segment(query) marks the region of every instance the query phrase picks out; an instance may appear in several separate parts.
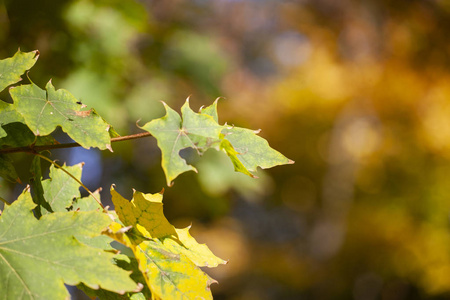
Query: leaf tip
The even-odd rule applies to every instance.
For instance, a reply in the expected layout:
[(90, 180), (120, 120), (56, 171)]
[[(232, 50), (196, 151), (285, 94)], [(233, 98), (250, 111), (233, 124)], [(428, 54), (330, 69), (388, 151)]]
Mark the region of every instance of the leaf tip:
[(210, 277), (209, 278), (207, 282), (207, 287), (208, 291), (210, 289), (210, 285), (213, 284), (218, 284), (218, 281)]
[(114, 152), (112, 148), (111, 143), (110, 145), (109, 143), (105, 145), (106, 149), (108, 149), (110, 152)]
[(145, 286), (141, 283), (137, 283), (137, 286), (135, 290), (132, 291), (135, 292), (136, 292), (136, 293), (141, 291), (144, 287)]
[(55, 88), (52, 83), (52, 78), (50, 78), (50, 79), (46, 85), (45, 88), (47, 91), (47, 96), (49, 91), (54, 91), (55, 89)]
[[(34, 59), (37, 60), (38, 59), (40, 55), (40, 51), (36, 49), (37, 50), (31, 51), (35, 53)], [(19, 49), (20, 51), (20, 48)]]
[(226, 98), (221, 96), (220, 96), (218, 97), (217, 97), (213, 103), (215, 105), (217, 105), (218, 101), (222, 99), (225, 100), (226, 100)]
[(288, 159), (288, 164), (293, 164), (296, 162), (290, 159)]

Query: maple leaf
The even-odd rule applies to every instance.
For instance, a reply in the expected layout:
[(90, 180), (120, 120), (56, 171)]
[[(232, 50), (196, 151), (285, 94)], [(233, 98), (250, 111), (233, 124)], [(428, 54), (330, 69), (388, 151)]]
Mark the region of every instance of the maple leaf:
[[(90, 195), (85, 197), (77, 198), (73, 201), (71, 210), (76, 211), (90, 211), (99, 209), (99, 205), (97, 201)], [(93, 192), (94, 196), (98, 199), (100, 199), (100, 193), (101, 189), (99, 189)]]
[(92, 109), (87, 111), (74, 96), (64, 89), (55, 90), (50, 80), (46, 86), (46, 90), (41, 89), (33, 83), (28, 85), (23, 85), (9, 89), (14, 102), (14, 106), (17, 112), (20, 113), (28, 127), (38, 136), (47, 135), (51, 133), (59, 126), (74, 140), (80, 144), (84, 148), (96, 147), (102, 150), (107, 149), (111, 149), (110, 142), (109, 125)]
[(122, 269), (132, 272), (131, 277), (134, 281), (143, 285), (142, 291), (136, 292), (129, 292), (122, 295), (105, 290), (101, 289), (92, 289), (83, 284), (78, 285), (77, 287), (86, 293), (90, 297), (94, 300), (97, 296), (98, 299), (119, 300), (139, 300), (152, 299), (151, 292), (145, 284), (145, 280), (143, 275), (139, 268), (136, 258), (128, 256), (123, 254), (118, 254), (114, 259), (114, 263), (118, 265)]
[(7, 86), (15, 83), (21, 80), (21, 76), (25, 71), (29, 69), (34, 65), (37, 60), (39, 56), (39, 51), (23, 52), (19, 50), (13, 57), (1, 60), (0, 61), (0, 92), (4, 90)]
[(23, 118), (15, 109), (13, 104), (10, 104), (0, 100), (0, 138), (7, 136), (7, 133), (3, 127), (4, 125), (15, 122), (23, 122)]
[(213, 267), (226, 262), (213, 254), (206, 245), (199, 245), (188, 232), (189, 228), (181, 229), (175, 229), (166, 219), (162, 210), (162, 194), (143, 194), (135, 191), (132, 202), (125, 199), (112, 188), (111, 193), (118, 217), (125, 227), (115, 222), (110, 225), (107, 234), (131, 249), (139, 263), (139, 267), (153, 295), (163, 299), (213, 299), (209, 287), (214, 281), (198, 267), (203, 266)]
[[(36, 156), (32, 161), (32, 165), (30, 170), (33, 175), (31, 182), (33, 199), (38, 206), (34, 209), (38, 218), (42, 215), (58, 211), (62, 212), (66, 212), (69, 207), (73, 205), (75, 198), (80, 198), (80, 191), (79, 193), (80, 184), (60, 168), (56, 168), (53, 164), (50, 167), (49, 179), (42, 180), (42, 175), (40, 162), (40, 158)], [(72, 166), (66, 166), (65, 163), (62, 167), (73, 176), (80, 181), (81, 177), (83, 163)], [(97, 209), (99, 206), (97, 203)]]
[(222, 127), (211, 117), (207, 115), (195, 113), (189, 106), (189, 99), (187, 99), (181, 110), (182, 117), (175, 111), (163, 102), (166, 112), (164, 117), (150, 121), (143, 126), (141, 128), (151, 133), (157, 140), (158, 146), (161, 150), (162, 154), (162, 166), (165, 172), (167, 183), (170, 187), (175, 178), (182, 173), (190, 170), (197, 171), (194, 167), (188, 164), (179, 154), (182, 149), (189, 148), (194, 148), (200, 154), (212, 147), (217, 147), (220, 142), (220, 134)]
[(196, 266), (203, 267), (216, 267), (220, 264), (226, 264), (226, 261), (214, 255), (210, 249), (204, 244), (200, 244), (191, 236), (189, 232), (190, 226), (182, 229), (176, 229), (176, 239), (174, 236), (165, 238), (162, 241), (164, 245), (174, 253), (181, 253), (188, 257)]
[(150, 121), (141, 128), (151, 133), (157, 140), (158, 145), (162, 153), (162, 166), (165, 173), (168, 186), (172, 185), (172, 181), (181, 173), (191, 170), (197, 171), (193, 166), (187, 164), (185, 160), (179, 156), (180, 150), (190, 147), (196, 149), (200, 155), (210, 148), (224, 151), (230, 159), (236, 172), (240, 172), (252, 177), (257, 177), (253, 174), (259, 166), (264, 169), (279, 165), (295, 163), (269, 146), (267, 141), (256, 134), (260, 132), (243, 128), (226, 125), (219, 125), (218, 120), (217, 106), (218, 98), (211, 106), (200, 108), (200, 113), (195, 113), (190, 109), (188, 99), (181, 109), (182, 117), (164, 103), (166, 115), (161, 118)]
[[(61, 169), (51, 165), (50, 170), (49, 179), (42, 181), (42, 185), (44, 192), (44, 197), (54, 212), (59, 211), (67, 211), (66, 208), (72, 205), (74, 198), (80, 198), (79, 186), (81, 185)], [(84, 164), (80, 163), (72, 166), (66, 166), (65, 163), (62, 167), (76, 178), (81, 181), (82, 165)]]
[(77, 240), (76, 236), (82, 236), (86, 238), (98, 236), (103, 228), (107, 227), (111, 223), (111, 219), (105, 214), (97, 211), (85, 212), (58, 212), (45, 215), (38, 221), (30, 211), (35, 207), (28, 189), (26, 189), (16, 201), (5, 209), (0, 218), (0, 290), (3, 299), (66, 299), (70, 296), (63, 284), (74, 285), (82, 282), (87, 286), (94, 289), (101, 288), (119, 293), (136, 290), (137, 285), (129, 276), (128, 272), (112, 264), (113, 254), (102, 250), (87, 246)]
[[(263, 169), (270, 168), (279, 165), (295, 163), (283, 155), (279, 152), (270, 147), (269, 143), (263, 138), (258, 136), (259, 130), (254, 131), (249, 129), (232, 126), (226, 125), (226, 123), (222, 131), (223, 139), (221, 143), (220, 148), (225, 151), (230, 158), (234, 166), (236, 171), (246, 174), (252, 177), (255, 177), (250, 171), (255, 172), (259, 166)], [(200, 113), (213, 117), (216, 122), (219, 122), (218, 117), (217, 108), (218, 98), (213, 104), (207, 107), (201, 108)]]
[(227, 127), (222, 132), (226, 141), (220, 145), (225, 151), (232, 161), (236, 171), (247, 173), (241, 170), (242, 167), (251, 172), (256, 172), (258, 167), (265, 169), (279, 165), (295, 163), (279, 152), (270, 147), (267, 140), (257, 135), (260, 131), (256, 131), (244, 128), (236, 127)]
[[(0, 92), (4, 90), (7, 86), (15, 83), (23, 79), (20, 77), (24, 72), (32, 67), (38, 59), (39, 55), (39, 51), (34, 51), (26, 53), (24, 52), (18, 51), (13, 57), (1, 60), (0, 61)], [(3, 130), (2, 126), (13, 122), (23, 122), (23, 118), (15, 109), (13, 105), (2, 101), (0, 101), (0, 138), (6, 136), (6, 132)]]
[(217, 281), (212, 279), (183, 254), (175, 254), (169, 251), (158, 239), (148, 241), (144, 241), (138, 244), (135, 248), (135, 255), (140, 265), (140, 269), (146, 271), (144, 274), (148, 280), (148, 284), (152, 293), (162, 299), (212, 299), (212, 295), (209, 286)]
[(161, 238), (167, 236), (176, 234), (175, 228), (171, 225), (164, 215), (163, 211), (162, 194), (144, 194), (134, 190), (133, 198), (131, 202), (121, 196), (113, 187), (111, 190), (112, 200), (114, 204), (116, 213), (125, 226), (131, 225), (133, 226), (137, 226), (142, 235), (151, 238)]
[(147, 239), (139, 234), (135, 227), (128, 232), (123, 232), (128, 228), (124, 228), (118, 223), (112, 223), (108, 229), (107, 234), (131, 249), (139, 264), (139, 269), (143, 274), (147, 286), (150, 288), (153, 298), (160, 299), (212, 299), (212, 295), (209, 286), (216, 281), (212, 279), (197, 266), (185, 255), (181, 253), (174, 253), (158, 239)]

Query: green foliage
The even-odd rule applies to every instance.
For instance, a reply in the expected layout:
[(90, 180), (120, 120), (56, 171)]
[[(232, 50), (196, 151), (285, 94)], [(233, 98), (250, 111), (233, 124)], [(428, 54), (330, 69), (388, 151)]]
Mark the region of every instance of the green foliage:
[(192, 166), (188, 165), (184, 159), (179, 156), (180, 150), (190, 147), (195, 149), (200, 154), (204, 152), (211, 147), (219, 143), (219, 136), (222, 129), (210, 116), (195, 113), (189, 106), (189, 101), (186, 102), (181, 109), (182, 115), (182, 119), (178, 113), (165, 104), (166, 111), (166, 115), (159, 119), (154, 120), (141, 127), (151, 133), (158, 140), (158, 145), (162, 152), (162, 166), (165, 172), (168, 186), (170, 186), (173, 180), (180, 174), (186, 171), (193, 170), (197, 170)]
[(96, 147), (102, 150), (110, 147), (109, 132), (108, 134), (109, 126), (94, 110), (87, 110), (83, 104), (67, 91), (62, 89), (56, 91), (51, 82), (47, 82), (46, 92), (34, 84), (24, 85), (11, 89), (10, 93), (14, 101), (14, 106), (16, 110), (24, 119), (26, 124), (33, 132), (37, 136), (47, 135), (51, 133), (59, 126), (73, 139), (85, 148)]
[[(189, 228), (178, 229), (171, 225), (163, 213), (162, 193), (146, 194), (135, 191), (131, 202), (111, 188), (111, 194), (116, 211), (108, 211), (101, 203), (98, 191), (81, 198), (80, 187), (87, 189), (81, 181), (83, 163), (72, 166), (60, 166), (45, 156), (48, 151), (60, 146), (51, 135), (58, 126), (80, 146), (87, 148), (111, 149), (110, 145), (118, 135), (105, 120), (92, 109), (88, 109), (65, 89), (56, 90), (49, 81), (44, 91), (33, 83), (16, 86), (10, 89), (13, 105), (0, 100), (0, 176), (11, 181), (19, 181), (10, 153), (25, 152), (35, 156), (30, 167), (31, 177), (28, 186), (17, 200), (5, 208), (0, 217), (0, 289), (3, 299), (60, 299), (69, 297), (64, 284), (75, 285), (90, 296), (105, 299), (212, 299), (209, 286), (216, 281), (208, 276), (200, 267), (216, 267), (227, 262), (214, 255), (206, 245), (198, 243), (189, 233)], [(267, 142), (251, 130), (218, 124), (217, 102), (195, 114), (187, 100), (181, 110), (181, 116), (165, 104), (166, 115), (140, 127), (155, 137), (162, 152), (162, 165), (169, 187), (180, 173), (195, 169), (180, 156), (181, 149), (194, 148), (200, 155), (212, 148), (226, 153), (237, 171), (252, 176), (257, 167), (265, 168), (293, 162), (268, 146)], [(25, 53), (19, 51), (13, 58), (0, 61), (0, 89), (20, 81), (20, 75), (33, 66), (37, 58), (37, 51)], [(48, 179), (44, 179), (40, 159), (51, 162)]]
[(115, 255), (83, 244), (76, 237), (82, 236), (89, 238), (99, 235), (101, 230), (110, 224), (111, 220), (108, 215), (97, 211), (83, 212), (58, 212), (44, 216), (39, 221), (34, 217), (31, 211), (35, 206), (32, 200), (29, 190), (25, 190), (18, 200), (16, 201), (4, 211), (0, 219), (0, 286), (4, 299), (63, 299), (69, 296), (63, 284), (77, 285), (80, 281), (93, 288), (101, 287), (119, 293), (137, 288), (137, 284), (129, 278), (129, 273), (113, 265), (112, 260)]
[(11, 58), (8, 58), (0, 61), (0, 91), (3, 91), (7, 86), (18, 82), (22, 80), (21, 76), (25, 71), (30, 69), (34, 65), (37, 60), (39, 56), (39, 51), (34, 51), (26, 53), (19, 51)]
[[(79, 185), (74, 180), (60, 169), (55, 168), (53, 165), (50, 168), (50, 179), (42, 180), (42, 184), (44, 192), (44, 197), (48, 202), (54, 211), (64, 211), (72, 204), (72, 200), (78, 196), (80, 198)], [(81, 164), (77, 165), (68, 167), (63, 167), (77, 178), (80, 180), (81, 178)]]
[(252, 177), (255, 176), (249, 171), (256, 171), (257, 167), (268, 168), (278, 165), (291, 163), (293, 162), (269, 146), (266, 140), (257, 136), (255, 132), (247, 129), (218, 124), (217, 100), (209, 107), (201, 109), (200, 113), (195, 113), (189, 106), (189, 99), (187, 99), (181, 110), (182, 117), (163, 102), (167, 113), (164, 117), (152, 121), (141, 127), (151, 133), (158, 140), (158, 145), (162, 152), (162, 166), (165, 172), (168, 186), (172, 185), (174, 179), (182, 173), (190, 170), (197, 171), (194, 167), (188, 164), (179, 154), (181, 149), (190, 148), (195, 149), (199, 155), (211, 148), (224, 150), (230, 158), (236, 170)]

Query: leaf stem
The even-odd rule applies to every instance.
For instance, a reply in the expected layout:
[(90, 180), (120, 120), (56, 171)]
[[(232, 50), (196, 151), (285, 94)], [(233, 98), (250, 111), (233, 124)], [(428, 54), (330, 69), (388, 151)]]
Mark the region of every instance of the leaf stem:
[[(30, 153), (34, 153), (48, 150), (57, 149), (67, 148), (80, 147), (81, 145), (75, 142), (73, 143), (69, 143), (50, 145), (45, 145), (39, 146), (31, 145), (23, 147), (17, 147), (0, 149), (0, 154), (12, 153), (25, 152)], [(140, 138), (151, 136), (150, 132), (144, 132), (142, 133), (134, 134), (132, 135), (122, 136), (111, 138), (111, 143)]]
[(57, 162), (53, 161), (45, 156), (41, 154), (35, 152), (34, 155), (39, 157), (49, 162), (57, 167), (63, 171), (73, 179), (85, 189), (96, 201), (102, 208), (104, 212), (107, 212), (105, 208), (102, 204), (100, 200), (87, 188), (84, 184), (73, 175), (64, 168), (56, 163)]

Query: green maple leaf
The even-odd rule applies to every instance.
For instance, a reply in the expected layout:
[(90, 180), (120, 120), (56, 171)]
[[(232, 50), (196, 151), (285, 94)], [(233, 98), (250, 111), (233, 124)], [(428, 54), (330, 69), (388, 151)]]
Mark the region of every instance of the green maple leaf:
[[(256, 172), (258, 167), (264, 169), (273, 167), (279, 165), (295, 163), (283, 155), (279, 152), (270, 147), (268, 142), (263, 138), (257, 135), (261, 130), (254, 131), (249, 129), (232, 126), (227, 126), (226, 123), (222, 131), (223, 139), (221, 143), (220, 148), (226, 152), (233, 164), (236, 171), (255, 177), (251, 172)], [(219, 99), (215, 99), (217, 100), (211, 105), (200, 110), (201, 114), (206, 114), (214, 118), (217, 123), (218, 121), (217, 104)]]
[(77, 287), (86, 293), (88, 296), (93, 298), (98, 297), (98, 299), (119, 300), (140, 300), (151, 299), (151, 294), (149, 289), (145, 284), (145, 280), (143, 275), (139, 268), (136, 258), (127, 256), (123, 254), (119, 254), (114, 258), (114, 262), (120, 267), (125, 270), (132, 272), (131, 277), (134, 281), (142, 284), (143, 288), (140, 292), (132, 293), (126, 293), (122, 295), (105, 290), (101, 289), (94, 290), (90, 288), (83, 284), (78, 285)]
[[(98, 210), (100, 207), (97, 201), (90, 195), (89, 196), (78, 198), (73, 201), (71, 210), (76, 211), (87, 211)], [(93, 192), (93, 193), (97, 199), (100, 199), (100, 193), (101, 189), (99, 189)]]
[(181, 229), (175, 229), (166, 219), (162, 210), (162, 194), (143, 194), (135, 191), (132, 202), (125, 199), (112, 188), (111, 193), (118, 217), (126, 227), (114, 222), (109, 229), (109, 234), (118, 241), (131, 248), (139, 263), (139, 267), (153, 295), (163, 299), (213, 299), (209, 287), (214, 281), (198, 267), (205, 266), (213, 267), (226, 262), (213, 254), (206, 245), (198, 244), (188, 232), (189, 228)]
[[(46, 201), (54, 212), (58, 211), (63, 212), (67, 211), (67, 208), (72, 205), (74, 198), (80, 198), (80, 193), (79, 188), (80, 184), (62, 170), (51, 164), (50, 169), (49, 179), (42, 181), (42, 185), (44, 193), (43, 195)], [(65, 163), (62, 167), (76, 178), (81, 181), (82, 165), (84, 164), (80, 163), (73, 166), (66, 166)]]
[(224, 151), (230, 159), (236, 172), (240, 172), (252, 177), (257, 177), (251, 172), (256, 172), (257, 168), (270, 168), (274, 166), (293, 163), (293, 161), (287, 158), (279, 152), (270, 147), (267, 141), (256, 134), (260, 132), (243, 128), (225, 125), (218, 125), (217, 100), (211, 105), (201, 109), (199, 114), (191, 111), (188, 100), (181, 109), (182, 117), (176, 112), (165, 104), (166, 113), (164, 117), (153, 120), (141, 127), (152, 134), (157, 140), (158, 145), (162, 153), (162, 165), (169, 187), (178, 175), (189, 170), (197, 170), (192, 166), (187, 164), (185, 160), (179, 156), (180, 150), (190, 147), (196, 149), (200, 155), (210, 148)]
[(254, 131), (249, 129), (237, 127), (228, 127), (222, 131), (225, 141), (221, 144), (221, 148), (225, 151), (232, 161), (236, 171), (246, 173), (246, 171), (255, 172), (257, 171), (257, 167), (264, 169), (273, 167), (279, 165), (295, 163), (279, 152), (270, 147), (267, 140), (257, 135), (259, 131)]
[(129, 276), (129, 272), (123, 270), (112, 264), (112, 260), (116, 255), (105, 251), (87, 246), (77, 240), (74, 236), (93, 237), (98, 236), (103, 228), (107, 227), (112, 222), (106, 214), (94, 211), (90, 212), (58, 212), (46, 215), (39, 220), (34, 217), (31, 211), (35, 206), (31, 198), (29, 191), (25, 190), (16, 202), (6, 208), (0, 218), (0, 291), (3, 299), (66, 299), (70, 296), (63, 284), (74, 285), (82, 282), (87, 286), (94, 289), (101, 288), (119, 293), (136, 290), (137, 285)]
[(93, 109), (87, 110), (74, 96), (64, 89), (55, 90), (50, 80), (46, 86), (46, 90), (41, 89), (33, 83), (28, 85), (22, 85), (11, 89), (10, 93), (14, 101), (14, 106), (17, 112), (21, 114), (25, 122), (35, 135), (42, 136), (50, 134), (59, 126), (74, 140), (80, 144), (84, 148), (96, 147), (102, 150), (106, 149), (110, 149), (110, 138), (109, 131), (110, 127)]
[(4, 125), (15, 122), (23, 122), (23, 118), (15, 109), (13, 104), (10, 104), (0, 100), (0, 138), (6, 137), (7, 133), (3, 127)]
[[(24, 52), (18, 51), (13, 57), (1, 60), (0, 61), (0, 92), (4, 90), (7, 86), (15, 83), (22, 80), (21, 76), (24, 72), (32, 67), (38, 59), (39, 55), (39, 51), (34, 51), (26, 53)], [(0, 101), (0, 138), (6, 136), (6, 133), (2, 126), (13, 122), (23, 122), (23, 118), (15, 109), (13, 105), (2, 101)]]
[(25, 71), (30, 69), (34, 65), (37, 60), (39, 56), (39, 51), (35, 50), (35, 51), (25, 53), (19, 50), (13, 57), (1, 60), (0, 61), (0, 92), (4, 90), (7, 86), (15, 83), (21, 80), (21, 76)]
[(194, 148), (200, 154), (212, 147), (218, 147), (220, 140), (220, 133), (222, 128), (211, 116), (195, 113), (189, 106), (189, 102), (187, 99), (181, 110), (182, 117), (163, 102), (167, 114), (162, 118), (153, 120), (145, 124), (141, 128), (151, 133), (157, 140), (158, 146), (161, 150), (162, 154), (162, 166), (166, 176), (167, 184), (170, 186), (175, 178), (182, 173), (190, 170), (197, 171), (194, 167), (188, 164), (179, 154), (182, 149), (189, 148)]
[[(39, 206), (34, 210), (39, 218), (42, 215), (58, 211), (61, 212), (66, 212), (70, 206), (74, 205), (74, 199), (78, 200), (80, 197), (80, 191), (79, 193), (80, 184), (60, 168), (56, 168), (53, 164), (50, 167), (50, 178), (42, 181), (42, 176), (39, 156), (35, 157), (30, 170), (33, 175), (31, 183), (34, 202)], [(80, 163), (73, 166), (66, 166), (65, 163), (62, 167), (68, 172), (73, 175), (76, 179), (81, 180), (82, 166), (84, 164)], [(99, 208), (98, 202), (95, 208)]]

